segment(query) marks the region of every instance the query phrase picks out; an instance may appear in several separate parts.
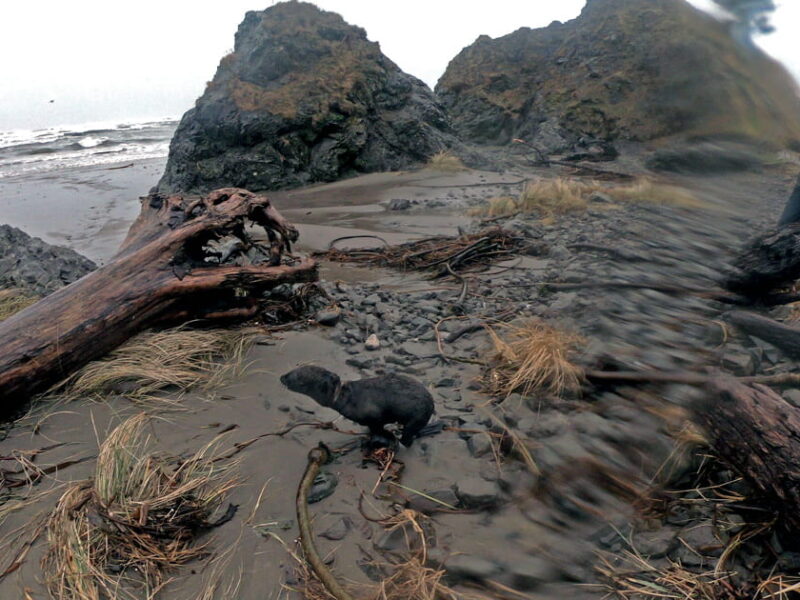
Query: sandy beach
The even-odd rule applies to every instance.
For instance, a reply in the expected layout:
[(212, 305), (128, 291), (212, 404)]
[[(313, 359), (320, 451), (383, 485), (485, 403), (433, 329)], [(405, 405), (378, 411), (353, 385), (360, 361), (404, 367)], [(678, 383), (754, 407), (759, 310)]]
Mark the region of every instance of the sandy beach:
[[(195, 598), (212, 582), (242, 599), (298, 597), (286, 591), (300, 587), (293, 552), (297, 533), (293, 496), (309, 449), (321, 441), (333, 448), (350, 447), (328, 469), (339, 480), (333, 495), (313, 508), (320, 549), (350, 586), (366, 586), (376, 574), (368, 566), (399, 549), (403, 542), (377, 521), (401, 504), (432, 514), (424, 520), (436, 531), (437, 547), (428, 549), (455, 581), (469, 586), (478, 580), (535, 593), (537, 598), (597, 598), (594, 561), (614, 527), (635, 531), (632, 498), (573, 466), (587, 464), (604, 473), (624, 473), (634, 486), (679, 457), (661, 412), (662, 396), (637, 390), (599, 391), (590, 400), (538, 396), (489, 405), (479, 365), (443, 360), (434, 327), (450, 334), (465, 321), (451, 310), (462, 286), (453, 280), (430, 281), (429, 275), (323, 261), (320, 272), (331, 303), (342, 309), (342, 321), (333, 328), (315, 326), (261, 335), (244, 360), (247, 370), (220, 390), (166, 396), (174, 408), (144, 406), (154, 417), (149, 431), (161, 452), (182, 457), (215, 440), (223, 451), (299, 423), (311, 423), (282, 436), (266, 436), (236, 452), (238, 484), (227, 499), (239, 507), (233, 521), (201, 537), (213, 550), (214, 568), (182, 568), (164, 591), (165, 597)], [(696, 208), (642, 205), (598, 207), (543, 227), (533, 216), (514, 223), (554, 249), (542, 256), (521, 256), (470, 276), (466, 303), (473, 318), (492, 319), (508, 309), (576, 327), (603, 340), (602, 349), (619, 360), (676, 369), (688, 364), (719, 365), (720, 357), (748, 353), (731, 339), (716, 354), (696, 345), (716, 318), (717, 309), (695, 299), (650, 293), (541, 292), (541, 281), (658, 277), (692, 286), (707, 285), (749, 229), (773, 221), (791, 182), (786, 173), (772, 172), (723, 177), (673, 177), (670, 182), (690, 189), (701, 202)], [(299, 252), (326, 249), (334, 238), (359, 235), (378, 236), (391, 244), (425, 236), (456, 233), (470, 224), (469, 208), (488, 198), (518, 192), (523, 180), (553, 172), (537, 170), (504, 174), (467, 171), (455, 174), (425, 171), (374, 174), (340, 182), (269, 194), (282, 213), (300, 228)], [(50, 241), (70, 246), (101, 262), (111, 256), (138, 212), (138, 198), (156, 179), (162, 162), (150, 161), (120, 170), (87, 169), (1, 182), (6, 220)], [(279, 375), (307, 361), (333, 369), (347, 380), (395, 369), (419, 379), (434, 392), (438, 418), (452, 428), (400, 451), (401, 487), (383, 481), (380, 469), (352, 449), (360, 428), (281, 385)], [(92, 476), (99, 444), (114, 426), (143, 408), (114, 393), (102, 402), (83, 401), (44, 410), (16, 425), (0, 443), (0, 455), (44, 450), (36, 464), (50, 465), (82, 460), (34, 487), (40, 499), (8, 517), (4, 526), (11, 531), (36, 521), (55, 501), (64, 483)], [(25, 589), (36, 599), (45, 597), (39, 564), (46, 545), (36, 542), (20, 568), (0, 582), (0, 596), (16, 597)], [(475, 360), (487, 357), (488, 337), (479, 331), (447, 345), (446, 353)], [(506, 428), (524, 440), (533, 464), (493, 442)], [(693, 522), (668, 529), (671, 536), (684, 536), (718, 510), (711, 505), (699, 509)], [(374, 330), (382, 343), (377, 352), (364, 349), (364, 337)], [(750, 201), (757, 193), (771, 197), (769, 211), (757, 210)], [(597, 248), (622, 244), (625, 254), (605, 256)], [(341, 243), (346, 246), (379, 246), (381, 242), (369, 238)], [(667, 394), (676, 403), (686, 392), (677, 387)], [(402, 200), (403, 210), (387, 210), (392, 201)], [(316, 427), (332, 420), (339, 431)], [(446, 504), (438, 506), (425, 498), (431, 494)], [(593, 251), (566, 250), (584, 245)]]

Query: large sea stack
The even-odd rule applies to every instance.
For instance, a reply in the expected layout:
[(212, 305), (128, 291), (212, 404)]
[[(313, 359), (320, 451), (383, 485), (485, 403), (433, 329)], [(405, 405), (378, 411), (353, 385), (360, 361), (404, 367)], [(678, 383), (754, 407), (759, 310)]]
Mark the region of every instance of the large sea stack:
[(236, 186), (258, 191), (336, 180), (353, 174), (401, 169), (424, 160), (455, 143), (445, 115), (431, 90), (423, 82), (401, 71), (360, 28), (348, 24), (338, 14), (322, 11), (312, 4), (292, 1), (247, 13), (236, 34), (234, 51), (222, 59), (214, 77), (194, 108), (185, 114), (172, 141), (166, 170), (158, 186), (160, 191), (200, 192), (219, 187)]
[(483, 36), (453, 59), (436, 89), (461, 137), (479, 144), (506, 144), (515, 138), (522, 138), (551, 153), (567, 149), (580, 139), (645, 141), (674, 135), (691, 136), (724, 135), (785, 145), (800, 140), (800, 103), (796, 86), (786, 71), (752, 44), (742, 45), (731, 36), (728, 25), (696, 9), (683, 0), (589, 0), (579, 17), (567, 23), (554, 23), (543, 29), (523, 28), (498, 39)]

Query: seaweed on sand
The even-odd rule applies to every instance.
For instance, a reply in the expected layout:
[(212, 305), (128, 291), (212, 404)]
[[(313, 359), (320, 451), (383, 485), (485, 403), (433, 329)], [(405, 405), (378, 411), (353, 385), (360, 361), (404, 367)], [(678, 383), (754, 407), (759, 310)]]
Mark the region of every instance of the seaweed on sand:
[(340, 249), (332, 247), (327, 251), (314, 254), (332, 261), (360, 263), (409, 271), (434, 271), (436, 276), (443, 276), (453, 272), (508, 259), (522, 250), (525, 245), (525, 240), (501, 228), (490, 228), (478, 233), (458, 236), (438, 236), (416, 240), (393, 246), (389, 245), (366, 249)]

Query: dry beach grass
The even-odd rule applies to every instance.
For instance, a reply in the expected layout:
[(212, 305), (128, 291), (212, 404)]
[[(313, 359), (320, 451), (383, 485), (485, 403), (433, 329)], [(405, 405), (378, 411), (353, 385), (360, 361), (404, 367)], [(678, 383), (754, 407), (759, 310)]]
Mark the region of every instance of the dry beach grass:
[(214, 525), (210, 520), (236, 482), (227, 474), (229, 466), (215, 461), (213, 444), (206, 445), (186, 459), (171, 459), (158, 454), (148, 433), (148, 418), (141, 414), (127, 420), (112, 431), (100, 447), (94, 479), (71, 484), (60, 498), (47, 523), (47, 549), (42, 565), (52, 597), (62, 600), (98, 600), (102, 598), (152, 598), (166, 582), (168, 573), (178, 566), (208, 555), (208, 542), (197, 543), (197, 534)]
[(466, 168), (460, 158), (448, 151), (440, 151), (432, 156), (428, 161), (426, 167), (431, 170), (449, 173), (454, 173), (466, 170)]
[(89, 363), (52, 390), (51, 394), (69, 401), (84, 398), (99, 398), (112, 393), (118, 393), (133, 401), (151, 401), (157, 399), (158, 392), (169, 390), (187, 391), (193, 389), (210, 390), (241, 373), (245, 353), (249, 345), (248, 336), (242, 332), (216, 329), (210, 330), (176, 328), (162, 331), (145, 332), (135, 337), (102, 359)]
[(556, 395), (580, 389), (583, 377), (581, 369), (573, 363), (573, 359), (584, 342), (582, 337), (572, 332), (551, 325), (537, 319), (530, 319), (521, 323), (500, 325), (502, 336), (494, 329), (488, 328), (493, 348), (492, 365), (487, 375), (488, 386), (492, 393), (503, 396), (516, 392), (526, 395), (536, 391), (546, 391)]
[(506, 216), (521, 213), (535, 213), (547, 219), (567, 214), (584, 212), (588, 208), (591, 196), (599, 193), (614, 202), (642, 203), (696, 208), (703, 205), (691, 193), (682, 188), (655, 182), (648, 178), (639, 178), (634, 183), (611, 185), (592, 180), (586, 181), (573, 178), (558, 177), (531, 181), (526, 184), (518, 197), (508, 196), (492, 198), (484, 205), (471, 210), (473, 216), (492, 217)]
[(23, 292), (17, 289), (0, 290), (0, 321), (7, 319), (20, 311), (35, 303), (38, 299)]

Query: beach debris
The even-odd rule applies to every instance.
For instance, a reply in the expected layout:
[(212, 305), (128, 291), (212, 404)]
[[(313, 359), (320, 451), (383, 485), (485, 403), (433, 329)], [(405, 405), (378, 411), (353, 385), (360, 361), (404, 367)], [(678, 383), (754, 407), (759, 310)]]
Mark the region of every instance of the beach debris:
[[(769, 230), (748, 243), (733, 262), (734, 269), (722, 283), (726, 289), (751, 299), (753, 303), (763, 302), (769, 305), (776, 302), (763, 300), (773, 295), (781, 296), (780, 291), (790, 287), (800, 276), (800, 223), (792, 222), (776, 229)], [(792, 294), (791, 302), (796, 301), (800, 298), (797, 294)]]
[(152, 598), (166, 581), (166, 574), (178, 566), (209, 556), (209, 542), (198, 543), (197, 538), (203, 532), (228, 522), (236, 512), (236, 506), (230, 504), (223, 511), (226, 495), (237, 484), (229, 473), (229, 464), (215, 460), (215, 444), (208, 444), (187, 458), (168, 458), (155, 451), (153, 441), (148, 432), (149, 418), (141, 413), (126, 420), (111, 432), (101, 445), (94, 478), (71, 484), (60, 498), (47, 523), (47, 550), (42, 562), (51, 595), (61, 600), (97, 600), (105, 598), (135, 599), (143, 589)]
[(354, 600), (353, 596), (342, 586), (327, 566), (317, 550), (314, 541), (313, 531), (308, 510), (309, 498), (309, 493), (318, 477), (322, 466), (331, 460), (331, 451), (321, 442), (318, 447), (313, 448), (309, 451), (307, 465), (296, 495), (296, 511), (300, 534), (300, 541), (305, 561), (310, 565), (315, 575), (329, 593), (337, 600)]
[[(104, 355), (138, 333), (152, 326), (199, 320), (206, 322), (241, 320), (258, 316), (264, 292), (283, 284), (307, 283), (318, 279), (314, 260), (288, 258), (292, 243), (299, 237), (296, 228), (281, 216), (267, 197), (236, 188), (225, 188), (200, 197), (152, 195), (143, 198), (141, 211), (120, 250), (106, 265), (0, 323), (0, 343), (4, 349), (0, 362), (0, 395), (4, 400), (4, 409), (9, 410), (59, 381), (87, 363)], [(234, 236), (247, 245), (254, 245), (249, 225), (262, 227), (269, 243), (263, 261), (243, 266), (208, 263), (206, 249), (211, 240)]]
[(84, 398), (101, 399), (113, 394), (118, 394), (134, 402), (169, 401), (159, 396), (159, 392), (176, 389), (183, 392), (194, 389), (212, 390), (242, 371), (244, 355), (255, 337), (242, 330), (208, 329), (193, 329), (184, 326), (160, 331), (152, 331), (139, 334), (101, 359), (87, 364), (49, 391), (48, 395), (68, 401)]
[(361, 263), (404, 270), (433, 271), (435, 277), (445, 276), (472, 267), (483, 266), (507, 259), (521, 251), (526, 246), (526, 240), (496, 226), (477, 233), (457, 236), (437, 236), (413, 241), (394, 246), (386, 244), (382, 247), (359, 249), (340, 249), (333, 246), (338, 240), (334, 240), (327, 252), (316, 252), (314, 256), (337, 262), (348, 262)]
[(380, 349), (381, 345), (380, 341), (377, 335), (373, 333), (366, 339), (365, 343), (365, 347), (367, 350), (374, 351)]
[(796, 466), (800, 458), (800, 442), (796, 436), (800, 426), (800, 412), (774, 391), (762, 385), (745, 385), (730, 378), (718, 378), (709, 384), (707, 393), (693, 404), (692, 409), (709, 438), (710, 444), (716, 454), (743, 476), (767, 501), (767, 505), (779, 515), (778, 523), (783, 530), (796, 534), (800, 529), (800, 478)]
[(505, 397), (515, 392), (527, 395), (533, 392), (544, 391), (557, 395), (580, 390), (583, 379), (582, 369), (573, 363), (578, 350), (585, 342), (579, 335), (537, 319), (530, 319), (520, 323), (500, 324), (497, 328), (503, 331), (503, 335), (498, 334), (494, 328), (486, 326), (493, 344), (494, 354), (491, 364), (484, 377), (485, 386), (491, 393)]

